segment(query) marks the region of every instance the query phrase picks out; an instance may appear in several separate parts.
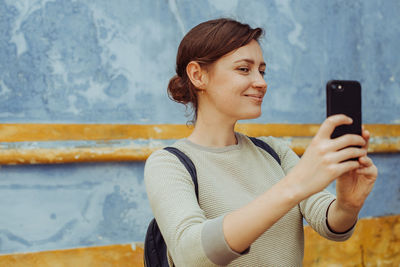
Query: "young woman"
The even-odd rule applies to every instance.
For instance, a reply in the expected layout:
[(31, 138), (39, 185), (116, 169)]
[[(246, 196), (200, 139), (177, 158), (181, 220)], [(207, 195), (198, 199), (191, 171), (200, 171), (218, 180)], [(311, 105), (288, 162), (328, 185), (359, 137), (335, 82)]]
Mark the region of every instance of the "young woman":
[[(192, 29), (181, 41), (177, 56), (176, 75), (169, 82), (168, 91), (171, 98), (180, 103), (191, 104), (194, 109), (194, 130), (189, 137), (176, 142), (173, 146), (185, 153), (193, 162), (197, 171), (199, 190), (199, 204), (197, 200), (191, 176), (176, 156), (164, 150), (159, 150), (151, 155), (145, 164), (145, 182), (151, 207), (167, 245), (170, 266), (213, 266), (217, 265), (240, 266), (301, 266), (303, 257), (303, 218), (321, 235), (331, 240), (342, 241), (351, 236), (359, 212), (377, 177), (377, 169), (367, 154), (369, 133), (363, 129), (362, 136), (347, 135), (334, 139), (329, 138), (336, 126), (352, 123), (351, 119), (343, 115), (335, 115), (325, 120), (301, 159), (287, 146), (276, 138), (264, 137), (259, 138), (269, 144), (279, 156), (281, 165), (269, 154), (252, 143), (247, 136), (233, 131), (238, 120), (260, 117), (262, 101), (268, 87), (263, 77), (266, 66), (258, 40), (263, 33), (261, 28), (252, 29), (247, 25), (228, 19), (218, 19), (202, 23)], [(336, 197), (323, 189), (336, 179)], [(357, 157), (358, 161), (345, 161)]]

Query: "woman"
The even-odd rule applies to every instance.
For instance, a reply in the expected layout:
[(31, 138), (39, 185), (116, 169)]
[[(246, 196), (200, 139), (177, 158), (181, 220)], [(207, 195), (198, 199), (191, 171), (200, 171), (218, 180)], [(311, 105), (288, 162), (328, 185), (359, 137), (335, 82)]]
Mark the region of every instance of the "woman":
[[(329, 139), (336, 125), (351, 124), (351, 119), (343, 115), (335, 115), (325, 120), (301, 159), (288, 147), (276, 138), (266, 137), (259, 138), (269, 144), (279, 156), (281, 164), (277, 163), (269, 154), (254, 145), (247, 136), (233, 131), (238, 120), (260, 117), (262, 101), (268, 87), (263, 77), (266, 68), (258, 41), (263, 29), (255, 29), (230, 19), (218, 19), (202, 23), (192, 29), (183, 39), (178, 49), (176, 70), (177, 74), (170, 81), (168, 88), (170, 97), (180, 103), (191, 104), (194, 109), (194, 130), (189, 137), (176, 142), (173, 146), (185, 153), (196, 165), (199, 188), (199, 202), (197, 201), (191, 177), (177, 157), (164, 150), (153, 153), (145, 164), (145, 182), (151, 207), (167, 245), (170, 266), (213, 266), (217, 265), (240, 266), (301, 266), (304, 247), (302, 218), (307, 220), (311, 227), (324, 237), (338, 241), (345, 240), (351, 236), (359, 212), (377, 177), (377, 169), (367, 154), (369, 135), (368, 131), (363, 130), (362, 135), (347, 135), (334, 139)], [(323, 190), (335, 179), (337, 183), (336, 197)], [(358, 161), (345, 161), (357, 157)]]

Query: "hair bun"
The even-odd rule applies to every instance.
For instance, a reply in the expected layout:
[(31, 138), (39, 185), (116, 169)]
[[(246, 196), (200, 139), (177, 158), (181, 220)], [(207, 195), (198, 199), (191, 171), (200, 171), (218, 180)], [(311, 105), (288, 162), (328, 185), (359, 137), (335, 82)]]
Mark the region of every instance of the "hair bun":
[(168, 86), (168, 94), (171, 99), (177, 102), (185, 104), (186, 104), (192, 101), (188, 86), (183, 80), (180, 76), (176, 75), (170, 79)]

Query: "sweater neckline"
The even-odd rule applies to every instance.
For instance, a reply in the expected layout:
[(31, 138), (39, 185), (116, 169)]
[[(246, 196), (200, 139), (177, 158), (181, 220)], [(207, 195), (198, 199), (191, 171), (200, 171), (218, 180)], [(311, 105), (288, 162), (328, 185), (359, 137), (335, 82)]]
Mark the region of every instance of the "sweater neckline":
[(221, 153), (235, 150), (239, 150), (242, 146), (242, 136), (240, 133), (236, 132), (235, 131), (235, 135), (238, 143), (236, 144), (223, 147), (210, 147), (204, 146), (194, 143), (186, 138), (180, 140), (183, 142), (183, 143), (193, 148), (204, 151), (216, 153)]

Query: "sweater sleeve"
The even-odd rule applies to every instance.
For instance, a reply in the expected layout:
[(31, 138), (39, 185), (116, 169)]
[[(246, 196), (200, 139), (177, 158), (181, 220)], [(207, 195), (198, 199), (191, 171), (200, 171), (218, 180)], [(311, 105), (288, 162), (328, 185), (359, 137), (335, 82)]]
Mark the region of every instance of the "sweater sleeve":
[[(328, 239), (336, 241), (344, 241), (351, 237), (354, 231), (354, 227), (350, 230), (344, 233), (335, 233), (330, 230), (327, 224), (327, 214), (330, 204), (335, 200), (335, 196), (326, 190), (321, 191), (305, 199), (299, 203), (300, 210), (304, 218), (311, 227), (322, 236)], [(266, 139), (266, 140), (277, 153), (281, 160), (281, 165), (286, 175), (298, 163), (300, 159), (289, 146), (276, 138), (271, 137)]]
[(168, 251), (174, 262), (175, 266), (208, 266), (225, 265), (241, 255), (231, 250), (227, 244), (222, 230), (223, 216), (208, 220), (205, 216), (204, 212), (199, 206), (194, 189), (194, 185), (189, 173), (176, 156), (164, 150), (159, 150), (152, 154), (145, 163), (144, 177), (147, 193), (152, 210), (164, 239), (167, 245)]

